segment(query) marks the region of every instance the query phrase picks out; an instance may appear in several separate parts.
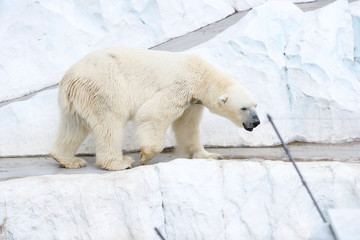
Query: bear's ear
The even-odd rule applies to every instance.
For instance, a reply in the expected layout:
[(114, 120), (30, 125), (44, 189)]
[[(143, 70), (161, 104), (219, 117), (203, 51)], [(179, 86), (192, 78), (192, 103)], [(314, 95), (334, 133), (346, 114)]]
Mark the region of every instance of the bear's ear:
[(228, 99), (228, 97), (226, 96), (220, 96), (218, 100), (221, 105), (224, 105)]

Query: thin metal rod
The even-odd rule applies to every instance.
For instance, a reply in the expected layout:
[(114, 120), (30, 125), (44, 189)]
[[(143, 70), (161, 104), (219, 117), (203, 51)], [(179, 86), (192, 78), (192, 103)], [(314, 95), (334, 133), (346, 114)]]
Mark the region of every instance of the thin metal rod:
[(290, 159), (296, 170), (300, 178), (302, 183), (306, 189), (312, 200), (314, 204), (324, 223), (326, 223), (326, 220), (321, 211), (316, 201), (306, 183), (294, 160), (287, 147), (276, 127), (274, 123), (273, 122), (272, 117), (268, 114), (267, 116), (277, 135), (281, 142), (284, 149), (286, 153)]
[(158, 228), (154, 227), (156, 228), (154, 228), (157, 234), (161, 239), (162, 240), (166, 240), (162, 235)]

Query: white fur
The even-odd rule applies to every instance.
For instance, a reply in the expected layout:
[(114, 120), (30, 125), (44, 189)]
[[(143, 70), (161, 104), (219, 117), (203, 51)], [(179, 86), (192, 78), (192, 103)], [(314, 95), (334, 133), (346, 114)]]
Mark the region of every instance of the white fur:
[[(141, 147), (141, 163), (145, 164), (163, 150), (166, 131), (172, 124), (177, 140), (177, 150), (189, 158), (218, 158), (218, 154), (207, 153), (200, 140), (200, 131), (199, 127), (204, 106), (208, 108), (213, 112), (228, 118), (241, 127), (244, 122), (249, 120), (248, 114), (239, 110), (243, 107), (254, 109), (256, 105), (248, 90), (197, 56), (189, 54), (126, 48), (111, 48), (94, 52), (85, 57), (69, 69), (61, 81), (59, 89), (59, 103), (61, 111), (61, 121), (55, 146), (51, 154), (61, 165), (67, 168), (78, 168), (86, 165), (85, 161), (75, 156), (77, 149), (89, 133), (93, 135), (96, 145), (96, 163), (102, 168), (110, 170), (120, 170), (130, 167), (133, 160), (122, 155), (122, 140), (124, 128), (127, 121), (133, 120), (136, 126), (138, 139)], [(219, 98), (223, 99), (220, 104)]]

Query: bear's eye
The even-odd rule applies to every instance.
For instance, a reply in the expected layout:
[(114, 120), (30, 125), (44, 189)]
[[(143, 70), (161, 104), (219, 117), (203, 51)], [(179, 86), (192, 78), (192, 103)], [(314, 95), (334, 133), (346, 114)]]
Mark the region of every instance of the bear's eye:
[(246, 111), (247, 109), (248, 108), (244, 107), (240, 109), (243, 111)]

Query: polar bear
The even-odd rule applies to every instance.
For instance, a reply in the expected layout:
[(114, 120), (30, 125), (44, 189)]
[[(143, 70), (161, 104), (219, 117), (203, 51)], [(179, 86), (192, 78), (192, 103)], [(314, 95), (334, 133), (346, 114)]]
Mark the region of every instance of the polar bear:
[(127, 121), (131, 120), (135, 122), (137, 136), (141, 149), (140, 164), (146, 164), (164, 149), (164, 141), (167, 129), (172, 125), (176, 138), (177, 150), (183, 157), (192, 158), (208, 158), (221, 159), (220, 155), (207, 152), (201, 144), (199, 127), (204, 107), (208, 108), (212, 112), (227, 118), (240, 127), (244, 127), (247, 131), (252, 131), (260, 122), (255, 110), (256, 104), (249, 90), (199, 57), (193, 54), (169, 52), (130, 48), (108, 48), (91, 53), (72, 66), (66, 73), (60, 82), (58, 97), (61, 114), (60, 124), (55, 145), (50, 155), (65, 168), (78, 168), (86, 166), (86, 162), (82, 159), (75, 156), (80, 145), (90, 132), (93, 136), (96, 146), (96, 164), (101, 168), (109, 170), (122, 170), (131, 167), (132, 159), (122, 154), (122, 136)]

